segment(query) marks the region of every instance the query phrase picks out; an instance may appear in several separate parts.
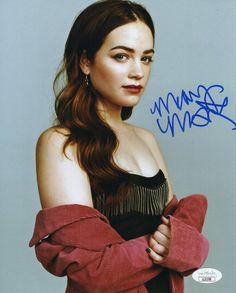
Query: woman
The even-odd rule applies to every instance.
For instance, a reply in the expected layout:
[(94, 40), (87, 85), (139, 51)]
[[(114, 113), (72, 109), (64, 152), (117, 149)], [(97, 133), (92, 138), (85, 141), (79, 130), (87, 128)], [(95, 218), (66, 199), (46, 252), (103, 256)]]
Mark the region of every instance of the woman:
[[(163, 157), (153, 135), (148, 131), (125, 122), (130, 116), (133, 108), (139, 101), (148, 81), (154, 54), (154, 26), (150, 16), (144, 7), (133, 2), (118, 0), (97, 1), (85, 9), (76, 19), (67, 39), (62, 67), (55, 80), (55, 89), (59, 86), (60, 90), (56, 92), (55, 108), (57, 116), (57, 124), (43, 132), (39, 137), (36, 150), (37, 175), (40, 198), (43, 209), (37, 217), (35, 232), (30, 245), (36, 244), (36, 255), (48, 271), (56, 275), (68, 275), (68, 292), (182, 292), (183, 288), (181, 275), (201, 265), (207, 254), (207, 241), (200, 233), (206, 208), (206, 199), (200, 195), (194, 198), (202, 208), (194, 221), (183, 223), (189, 208), (178, 208), (177, 201), (174, 196)], [(198, 255), (176, 257), (172, 252), (183, 249), (182, 245), (186, 245), (186, 252), (190, 244), (187, 239), (182, 243), (172, 234), (175, 229), (195, 240), (195, 247)]]

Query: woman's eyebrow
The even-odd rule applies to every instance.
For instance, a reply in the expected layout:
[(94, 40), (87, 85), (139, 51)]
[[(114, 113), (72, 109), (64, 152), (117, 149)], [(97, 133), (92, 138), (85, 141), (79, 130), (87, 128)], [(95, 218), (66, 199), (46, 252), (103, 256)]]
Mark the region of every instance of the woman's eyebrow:
[[(124, 46), (116, 46), (112, 48), (111, 47), (110, 51), (117, 49), (122, 49), (132, 53), (135, 53), (135, 50), (132, 48), (131, 48)], [(154, 55), (154, 49), (150, 49), (143, 51), (144, 54), (153, 53)]]

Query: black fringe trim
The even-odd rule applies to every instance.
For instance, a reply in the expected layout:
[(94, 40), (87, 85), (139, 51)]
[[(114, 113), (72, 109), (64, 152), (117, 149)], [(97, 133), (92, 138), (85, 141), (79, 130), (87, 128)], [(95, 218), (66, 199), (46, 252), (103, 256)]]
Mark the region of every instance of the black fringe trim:
[(128, 195), (118, 203), (114, 205), (106, 205), (106, 199), (105, 195), (101, 195), (96, 197), (94, 204), (96, 209), (97, 209), (103, 214), (110, 219), (113, 216), (128, 214), (134, 212), (136, 212), (145, 215), (161, 215), (163, 211), (168, 198), (168, 193), (169, 191), (167, 181), (165, 177), (163, 182), (154, 188), (151, 188), (133, 183), (130, 191)]

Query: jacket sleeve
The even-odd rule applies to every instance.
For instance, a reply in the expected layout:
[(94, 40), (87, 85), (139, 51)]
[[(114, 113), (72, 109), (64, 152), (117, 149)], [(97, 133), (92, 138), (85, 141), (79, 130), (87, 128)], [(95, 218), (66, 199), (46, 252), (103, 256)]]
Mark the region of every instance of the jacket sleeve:
[(176, 209), (172, 215), (164, 214), (170, 218), (171, 236), (170, 248), (168, 256), (160, 263), (161, 266), (180, 272), (183, 276), (188, 275), (201, 266), (207, 257), (209, 248), (209, 244), (206, 238), (201, 233), (207, 208), (207, 198), (203, 195), (191, 195), (180, 200)]
[[(38, 243), (35, 248), (38, 259), (48, 271), (57, 276), (67, 275), (74, 288), (79, 292), (115, 292), (128, 290), (135, 287), (141, 286), (147, 281), (157, 275), (162, 271), (162, 267), (155, 267), (149, 257), (145, 250), (148, 246), (148, 236), (143, 236), (132, 240), (124, 241), (116, 231), (107, 223), (96, 218), (91, 218), (86, 220), (72, 223), (56, 231), (47, 238)], [(99, 237), (99, 241), (95, 240)]]

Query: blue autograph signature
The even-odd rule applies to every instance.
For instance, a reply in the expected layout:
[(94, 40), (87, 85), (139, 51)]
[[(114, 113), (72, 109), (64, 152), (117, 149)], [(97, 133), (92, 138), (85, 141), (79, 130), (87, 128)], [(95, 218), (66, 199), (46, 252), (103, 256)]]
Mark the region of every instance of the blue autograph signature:
[[(223, 111), (228, 105), (229, 102), (228, 97), (224, 97), (222, 101), (218, 96), (224, 92), (224, 86), (216, 84), (206, 87), (203, 85), (199, 85), (196, 92), (190, 91), (182, 91), (180, 96), (175, 96), (170, 91), (164, 101), (162, 97), (159, 97), (157, 101), (155, 101), (152, 108), (149, 109), (152, 115), (157, 114), (156, 123), (162, 133), (166, 133), (169, 131), (174, 138), (176, 127), (179, 127), (182, 132), (185, 132), (186, 128), (191, 128), (192, 126), (199, 127), (205, 127), (212, 122), (212, 115), (220, 117), (226, 120), (232, 124), (232, 130), (236, 130), (236, 122), (224, 114)], [(184, 114), (180, 115), (184, 108), (185, 108), (191, 104), (198, 106), (196, 112), (192, 114), (187, 110), (185, 110)], [(172, 111), (173, 106), (174, 110)]]

